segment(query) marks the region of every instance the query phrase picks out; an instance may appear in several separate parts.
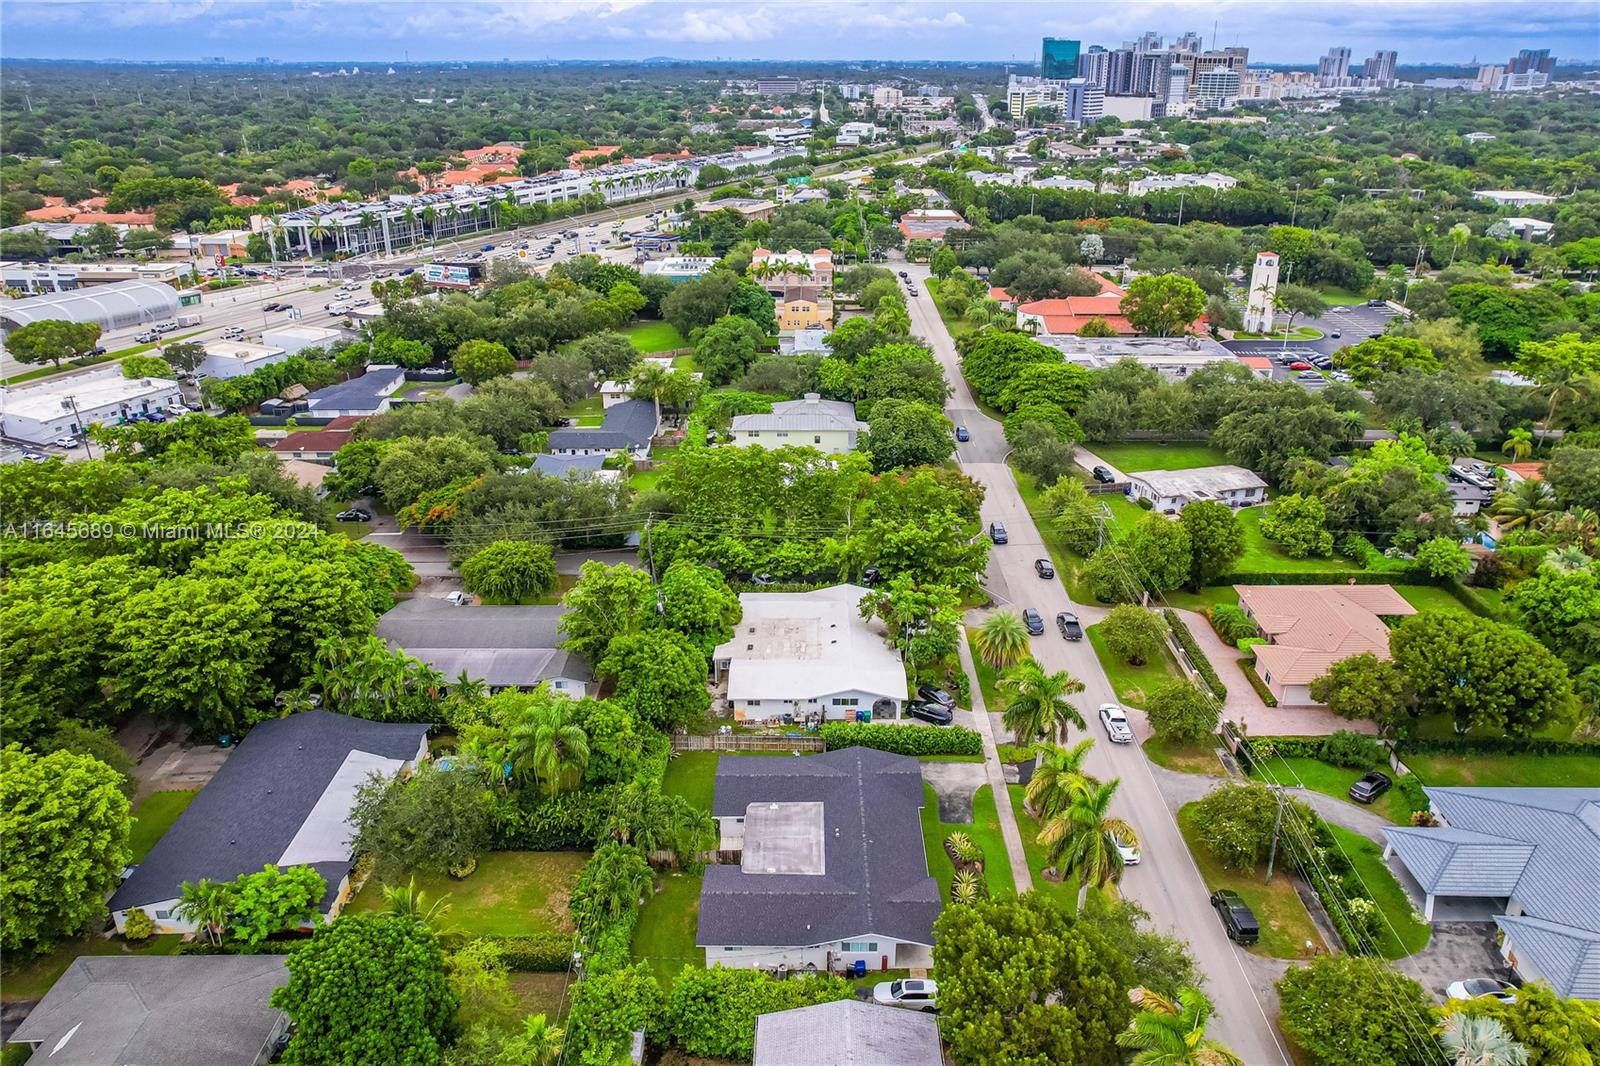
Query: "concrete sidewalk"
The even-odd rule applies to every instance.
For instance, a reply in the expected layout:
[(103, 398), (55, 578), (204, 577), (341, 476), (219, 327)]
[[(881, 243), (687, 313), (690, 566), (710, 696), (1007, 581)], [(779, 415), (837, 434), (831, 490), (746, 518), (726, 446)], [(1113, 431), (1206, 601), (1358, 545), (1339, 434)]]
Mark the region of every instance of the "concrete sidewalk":
[(958, 644), (958, 653), (970, 687), (972, 709), (983, 744), (985, 758), (983, 769), (994, 796), (999, 822), (1018, 894), (1031, 890), (1033, 884), (1018, 826), (1013, 811), (988, 712), (984, 702), (975, 667), (967, 642), (963, 639)]

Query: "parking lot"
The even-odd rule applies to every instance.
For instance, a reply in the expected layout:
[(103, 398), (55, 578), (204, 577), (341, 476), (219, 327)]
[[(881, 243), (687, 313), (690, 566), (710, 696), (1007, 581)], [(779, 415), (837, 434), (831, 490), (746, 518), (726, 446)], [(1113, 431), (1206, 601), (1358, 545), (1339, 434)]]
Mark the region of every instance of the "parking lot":
[[(1298, 319), (1296, 324), (1310, 326), (1323, 332), (1324, 336), (1314, 340), (1290, 340), (1287, 347), (1305, 349), (1325, 355), (1383, 333), (1397, 312), (1388, 306), (1374, 307), (1365, 305), (1341, 306), (1332, 307), (1319, 319)], [(1223, 342), (1228, 349), (1240, 355), (1274, 355), (1285, 347), (1283, 341), (1252, 340)]]

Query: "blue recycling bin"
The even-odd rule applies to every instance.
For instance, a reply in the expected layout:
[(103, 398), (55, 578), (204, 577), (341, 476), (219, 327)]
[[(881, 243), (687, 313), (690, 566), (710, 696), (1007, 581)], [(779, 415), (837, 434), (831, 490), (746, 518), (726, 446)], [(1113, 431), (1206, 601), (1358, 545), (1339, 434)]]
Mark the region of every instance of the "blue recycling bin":
[(853, 964), (853, 974), (857, 979), (864, 977), (867, 971), (866, 962), (862, 959), (857, 959)]

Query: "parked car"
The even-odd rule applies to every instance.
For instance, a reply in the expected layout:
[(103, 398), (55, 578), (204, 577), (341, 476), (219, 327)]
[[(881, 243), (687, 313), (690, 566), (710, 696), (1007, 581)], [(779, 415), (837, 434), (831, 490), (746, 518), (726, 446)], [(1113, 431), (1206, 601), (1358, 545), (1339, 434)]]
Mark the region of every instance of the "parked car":
[(952, 709), (956, 703), (956, 698), (953, 694), (934, 686), (924, 684), (917, 687), (916, 697), (917, 701), (936, 704)]
[(244, 328), (237, 326), (231, 326), (224, 329), (221, 335), (224, 340), (234, 340), (242, 338), (245, 334)]
[(26, 461), (38, 463), (47, 461), (51, 457), (46, 454), (32, 449), (25, 449), (22, 453), (22, 458)]
[(1332, 338), (1337, 339), (1342, 337), (1342, 330), (1335, 328), (1330, 331), (1329, 336)]
[(1366, 302), (1366, 306), (1380, 308), (1386, 306), (1386, 301), (1379, 299), (1371, 299)]
[(166, 414), (159, 410), (146, 412), (143, 418), (147, 421), (154, 423), (164, 423), (168, 420)]
[(949, 725), (954, 718), (951, 709), (938, 704), (918, 701), (911, 701), (906, 706), (905, 713), (907, 717), (920, 719), (934, 725)]
[(1035, 561), (1034, 567), (1038, 576), (1043, 579), (1053, 579), (1055, 576), (1055, 572), (1052, 562), (1047, 559), (1039, 559)]
[(371, 521), (372, 515), (367, 511), (360, 508), (352, 508), (340, 512), (336, 515), (336, 519), (340, 521), (363, 522)]
[(1351, 799), (1361, 803), (1371, 803), (1392, 787), (1392, 782), (1388, 775), (1379, 771), (1373, 771), (1364, 775), (1349, 787), (1348, 794)]
[(1098, 714), (1109, 740), (1113, 743), (1122, 744), (1132, 743), (1133, 737), (1124, 709), (1114, 702), (1100, 705)]
[(868, 566), (863, 570), (862, 577), (862, 583), (868, 586), (873, 586), (877, 584), (881, 577), (881, 573), (878, 567), (874, 566)]
[(1080, 623), (1076, 615), (1070, 612), (1059, 612), (1056, 616), (1056, 624), (1063, 638), (1070, 641), (1081, 641), (1083, 637), (1083, 631)]
[(994, 544), (1001, 545), (1008, 543), (1008, 535), (1004, 526), (999, 523), (990, 523), (989, 532), (991, 539)]
[(135, 335), (134, 339), (137, 343), (146, 344), (155, 342), (160, 339), (160, 334), (150, 330), (146, 330)]
[(1228, 937), (1241, 945), (1254, 945), (1259, 939), (1259, 923), (1250, 908), (1235, 891), (1223, 889), (1210, 895), (1211, 904), (1218, 914)]
[(448, 603), (458, 606), (473, 606), (473, 597), (462, 591), (457, 590), (448, 594), (445, 598)]
[(1467, 1000), (1483, 998), (1492, 998), (1502, 1003), (1509, 1004), (1516, 1002), (1516, 987), (1508, 982), (1493, 978), (1472, 978), (1453, 982), (1447, 986), (1446, 992), (1447, 998), (1454, 1000)]
[(67, 449), (75, 448), (80, 444), (79, 440), (74, 436), (63, 436), (54, 440), (53, 444), (57, 447)]
[(914, 287), (908, 287), (907, 294), (914, 299), (920, 296), (919, 290)]
[(901, 270), (897, 272), (900, 278), (904, 279), (908, 277), (908, 272), (904, 270)]
[(1115, 845), (1122, 859), (1124, 866), (1139, 865), (1141, 856), (1136, 840), (1128, 839), (1121, 837), (1115, 837)]
[(1298, 371), (1303, 371), (1312, 369), (1312, 365), (1302, 360), (1298, 360), (1289, 364), (1288, 369)]
[(1109, 468), (1103, 465), (1097, 465), (1093, 467), (1092, 474), (1095, 481), (1104, 484), (1112, 484), (1115, 480), (1115, 475)]
[(957, 426), (955, 430), (955, 434), (957, 442), (970, 442), (970, 431), (964, 426)]
[(1044, 626), (1042, 618), (1036, 609), (1030, 607), (1023, 610), (1022, 616), (1029, 634), (1036, 636), (1044, 634)]
[(936, 1007), (938, 989), (935, 981), (928, 979), (901, 979), (877, 983), (873, 989), (872, 998), (874, 1003), (885, 1006), (904, 1007), (925, 1011), (933, 1011)]
[(94, 357), (107, 354), (107, 349), (105, 346), (96, 346), (91, 348), (86, 354), (90, 357)]
[(1307, 381), (1318, 381), (1323, 380), (1323, 375), (1313, 369), (1300, 372), (1296, 375), (1298, 380)]

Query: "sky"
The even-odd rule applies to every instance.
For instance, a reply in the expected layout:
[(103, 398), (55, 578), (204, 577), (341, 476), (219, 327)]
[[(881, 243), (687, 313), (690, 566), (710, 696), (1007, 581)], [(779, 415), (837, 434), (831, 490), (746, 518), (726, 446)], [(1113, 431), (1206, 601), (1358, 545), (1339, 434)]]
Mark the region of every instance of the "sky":
[(1553, 2), (1425, 0), (1211, 0), (1205, 3), (1079, 0), (852, 0), (553, 0), (225, 0), (0, 0), (0, 50), (5, 57), (164, 60), (220, 56), (230, 60), (385, 62), (439, 60), (639, 59), (664, 56), (688, 59), (755, 59), (1012, 60), (1037, 62), (1040, 36), (1050, 35), (1113, 47), (1150, 29), (1170, 40), (1186, 30), (1198, 31), (1211, 44), (1248, 46), (1254, 63), (1310, 64), (1332, 44), (1350, 46), (1358, 61), (1378, 48), (1396, 48), (1401, 63), (1502, 62), (1522, 47), (1548, 48), (1561, 59), (1600, 58), (1600, 0)]

